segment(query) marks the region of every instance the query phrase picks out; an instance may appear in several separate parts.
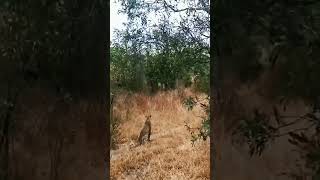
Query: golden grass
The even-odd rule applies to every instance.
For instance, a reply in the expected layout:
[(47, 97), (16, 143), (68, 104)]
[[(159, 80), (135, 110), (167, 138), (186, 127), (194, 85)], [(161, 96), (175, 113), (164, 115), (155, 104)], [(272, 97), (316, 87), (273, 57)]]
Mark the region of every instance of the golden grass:
[[(114, 115), (118, 117), (121, 121), (119, 126), (120, 134), (118, 138), (119, 148), (111, 151), (111, 179), (184, 179), (209, 179), (210, 174), (209, 161), (209, 139), (205, 142), (198, 142), (192, 148), (191, 141), (191, 137), (185, 126), (185, 120), (189, 125), (196, 126), (200, 125), (201, 120), (198, 116), (203, 115), (202, 109), (198, 107), (189, 112), (181, 103), (181, 97), (184, 95), (193, 95), (189, 90), (180, 91), (174, 90), (175, 91), (161, 92), (153, 96), (149, 96), (142, 94), (122, 94), (117, 96), (114, 107)], [(152, 131), (151, 142), (141, 146), (133, 147), (132, 144), (135, 144), (139, 133), (144, 123), (146, 114), (151, 114)]]

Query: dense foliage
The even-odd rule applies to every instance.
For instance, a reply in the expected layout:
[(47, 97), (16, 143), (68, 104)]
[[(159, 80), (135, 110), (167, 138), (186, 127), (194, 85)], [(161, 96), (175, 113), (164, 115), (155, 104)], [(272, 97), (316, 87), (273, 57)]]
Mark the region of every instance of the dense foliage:
[[(197, 1), (143, 1), (120, 0), (123, 8), (121, 12), (127, 15), (129, 22), (125, 25), (126, 29), (121, 31), (117, 30), (117, 35), (112, 45), (111, 60), (111, 83), (115, 85), (112, 89), (114, 90), (118, 87), (125, 88), (128, 90), (149, 90), (149, 92), (155, 92), (160, 89), (165, 90), (192, 86), (194, 90), (209, 94), (209, 35), (209, 1), (205, 0)], [(207, 105), (202, 104), (202, 109), (206, 112), (200, 127), (196, 128), (197, 133), (192, 133), (192, 142), (201, 139), (206, 140), (210, 133), (209, 118), (209, 109)], [(183, 103), (187, 105), (190, 111), (197, 104), (201, 104), (196, 98), (193, 104), (187, 103), (195, 98), (189, 97)], [(188, 130), (193, 129), (186, 124)], [(154, 18), (155, 16), (160, 18)]]
[[(127, 14), (129, 22), (126, 25), (126, 29), (121, 31), (117, 30), (117, 35), (112, 45), (111, 80), (122, 87), (132, 90), (136, 90), (148, 88), (153, 92), (159, 89), (171, 89), (177, 87), (178, 81), (182, 82), (182, 86), (189, 86), (193, 79), (198, 90), (208, 93), (209, 87), (209, 54), (208, 35), (209, 25), (207, 21), (199, 26), (200, 20), (204, 18), (208, 19), (208, 10), (205, 15), (202, 13), (188, 12), (194, 14), (192, 23), (190, 19), (185, 17), (180, 19), (179, 23), (172, 22), (171, 15), (177, 11), (174, 7), (164, 2), (125, 1), (121, 1), (123, 6), (122, 12)], [(150, 17), (155, 14), (159, 14), (158, 22)], [(187, 12), (187, 9), (182, 10)]]

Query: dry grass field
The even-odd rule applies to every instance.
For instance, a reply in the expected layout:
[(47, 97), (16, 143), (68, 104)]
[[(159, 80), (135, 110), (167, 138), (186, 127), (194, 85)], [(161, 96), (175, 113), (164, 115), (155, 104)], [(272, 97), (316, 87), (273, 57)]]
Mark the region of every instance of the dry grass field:
[[(181, 103), (182, 96), (194, 95), (189, 89), (182, 92), (177, 90), (160, 92), (153, 96), (149, 96), (142, 94), (134, 94), (122, 93), (116, 96), (113, 110), (114, 116), (119, 122), (119, 132), (116, 136), (117, 142), (117, 147), (111, 151), (111, 179), (125, 179), (129, 180), (134, 179), (146, 179), (150, 180), (167, 179), (183, 180), (188, 179), (210, 179), (209, 151), (210, 147), (208, 138), (206, 141), (199, 141), (192, 146), (190, 133), (185, 126), (185, 121), (192, 127), (200, 126), (201, 120), (200, 116), (205, 114), (200, 107), (195, 107), (192, 111), (188, 111)], [(151, 141), (143, 145), (135, 147), (139, 133), (144, 123), (147, 114), (151, 115), (152, 130)]]

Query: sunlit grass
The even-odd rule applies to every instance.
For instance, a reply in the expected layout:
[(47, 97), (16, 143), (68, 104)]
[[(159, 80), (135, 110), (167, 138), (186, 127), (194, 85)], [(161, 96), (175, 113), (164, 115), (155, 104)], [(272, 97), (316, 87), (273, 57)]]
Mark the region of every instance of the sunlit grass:
[[(149, 96), (137, 93), (129, 95), (125, 93), (117, 96), (114, 108), (114, 115), (118, 117), (121, 122), (119, 128), (120, 133), (118, 138), (119, 148), (111, 151), (111, 179), (209, 179), (210, 170), (209, 167), (209, 139), (205, 142), (198, 142), (193, 148), (191, 144), (191, 137), (185, 126), (186, 121), (195, 126), (199, 126), (201, 122), (200, 116), (204, 114), (199, 106), (189, 112), (181, 103), (182, 97), (195, 94), (188, 90), (181, 91), (175, 90), (172, 91), (160, 92), (153, 96)], [(142, 127), (147, 114), (152, 114), (152, 129), (151, 142), (144, 145), (133, 148), (132, 144), (134, 144)]]

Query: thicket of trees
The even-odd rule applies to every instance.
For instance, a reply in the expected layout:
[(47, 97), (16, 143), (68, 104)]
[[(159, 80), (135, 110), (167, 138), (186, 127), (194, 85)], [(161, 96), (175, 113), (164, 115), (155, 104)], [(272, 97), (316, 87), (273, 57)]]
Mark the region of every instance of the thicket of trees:
[[(190, 86), (192, 81), (195, 80), (196, 89), (208, 93), (209, 91), (209, 46), (208, 42), (209, 26), (204, 29), (203, 25), (208, 25), (208, 21), (199, 28), (194, 29), (199, 22), (194, 19), (201, 17), (208, 19), (209, 13), (204, 14), (188, 11), (180, 14), (181, 19), (179, 23), (173, 22), (171, 16), (175, 10), (173, 6), (167, 7), (167, 4), (139, 1), (122, 1), (123, 8), (122, 12), (126, 14), (129, 21), (126, 25), (126, 30), (118, 31), (116, 37), (112, 45), (111, 56), (111, 82), (127, 89), (134, 90), (148, 89), (152, 92), (162, 89), (174, 89), (179, 83), (183, 86)], [(151, 18), (158, 12), (158, 22)], [(194, 14), (194, 17), (185, 19), (182, 16)], [(181, 5), (181, 2), (176, 2), (176, 5)]]
[[(167, 90), (192, 86), (192, 89), (209, 95), (210, 60), (209, 33), (209, 1), (195, 2), (197, 1), (117, 1), (122, 3), (122, 8), (121, 12), (127, 15), (128, 21), (125, 29), (116, 31), (116, 36), (111, 46), (111, 90), (115, 92), (120, 88), (132, 91), (143, 91), (149, 93), (153, 93), (159, 90)], [(209, 135), (210, 131), (209, 122), (209, 106), (200, 103), (196, 97), (188, 97), (182, 102), (190, 110), (197, 104), (203, 106), (206, 115), (203, 119), (202, 126), (198, 128), (198, 132), (192, 135), (192, 142), (202, 139), (206, 139)], [(197, 6), (197, 9), (188, 8), (191, 6)], [(110, 131), (114, 131), (113, 124)], [(117, 122), (112, 122), (115, 126)]]
[[(199, 50), (194, 47), (171, 47), (177, 49), (173, 50), (169, 50), (169, 52), (161, 52), (157, 53), (149, 52), (145, 54), (133, 54), (130, 50), (120, 46), (111, 47), (111, 81), (115, 86), (124, 88), (128, 90), (144, 90), (148, 89), (152, 92), (162, 89), (165, 90), (177, 88), (177, 85), (187, 87), (192, 84), (192, 77), (194, 80), (196, 89), (200, 91), (208, 93), (209, 91), (209, 58), (206, 52)], [(183, 42), (178, 45), (184, 45)], [(202, 58), (203, 62), (199, 62)]]

